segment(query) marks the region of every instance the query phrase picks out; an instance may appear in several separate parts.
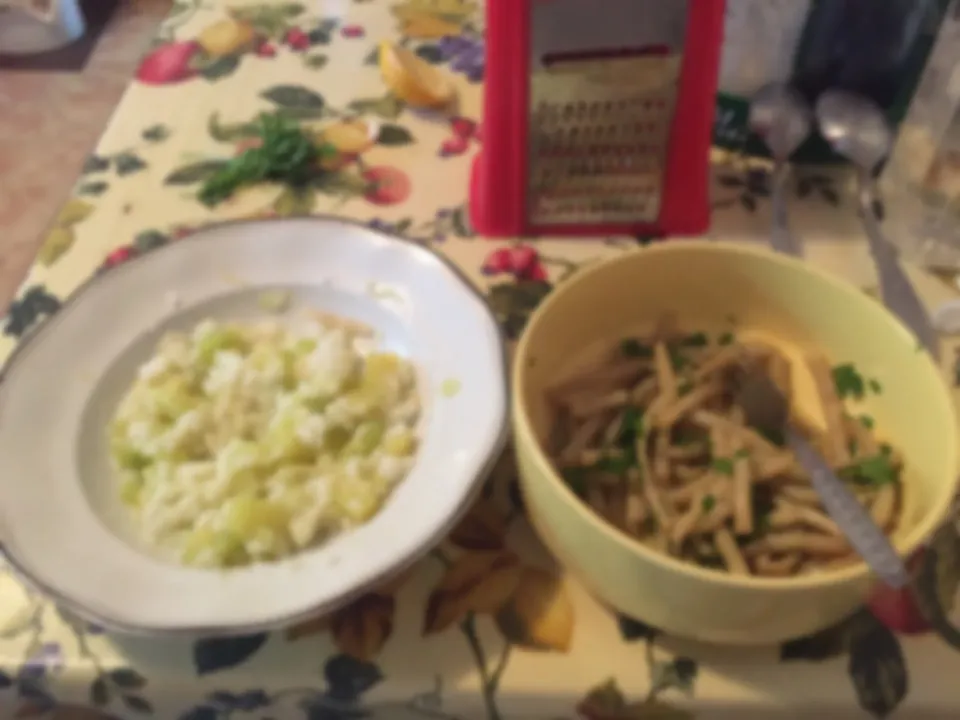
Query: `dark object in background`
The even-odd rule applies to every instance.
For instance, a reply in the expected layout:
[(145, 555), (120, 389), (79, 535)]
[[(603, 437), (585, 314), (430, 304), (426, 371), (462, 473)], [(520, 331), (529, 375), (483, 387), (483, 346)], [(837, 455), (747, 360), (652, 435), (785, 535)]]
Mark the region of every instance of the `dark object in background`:
[(948, 0), (819, 0), (811, 13), (797, 54), (793, 83), (812, 105), (825, 89), (836, 88), (866, 95), (891, 114), (894, 122), (900, 120), (912, 94), (940, 22), (948, 4)]
[(75, 41), (62, 47), (45, 52), (27, 55), (0, 54), (0, 71), (17, 70), (58, 72), (69, 71), (78, 72), (84, 68), (109, 21), (120, 4), (120, 0), (81, 0), (80, 5), (87, 23), (87, 32)]

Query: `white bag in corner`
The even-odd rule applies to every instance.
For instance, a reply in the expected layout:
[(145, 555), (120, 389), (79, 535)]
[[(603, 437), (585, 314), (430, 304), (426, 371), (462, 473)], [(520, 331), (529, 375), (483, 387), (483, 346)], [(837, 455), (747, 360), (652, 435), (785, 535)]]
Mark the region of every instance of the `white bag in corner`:
[(78, 39), (86, 32), (86, 22), (77, 0), (0, 0), (0, 54), (32, 54), (57, 49)]

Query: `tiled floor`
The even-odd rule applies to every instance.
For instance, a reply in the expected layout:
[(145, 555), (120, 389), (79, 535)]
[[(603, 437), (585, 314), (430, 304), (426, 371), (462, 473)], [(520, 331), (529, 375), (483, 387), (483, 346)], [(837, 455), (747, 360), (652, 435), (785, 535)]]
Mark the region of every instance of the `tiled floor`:
[(6, 307), (31, 262), (49, 222), (69, 192), (84, 159), (105, 127), (146, 46), (171, 4), (171, 0), (127, 0), (112, 21), (85, 69), (79, 73), (43, 73), (0, 71), (0, 308)]

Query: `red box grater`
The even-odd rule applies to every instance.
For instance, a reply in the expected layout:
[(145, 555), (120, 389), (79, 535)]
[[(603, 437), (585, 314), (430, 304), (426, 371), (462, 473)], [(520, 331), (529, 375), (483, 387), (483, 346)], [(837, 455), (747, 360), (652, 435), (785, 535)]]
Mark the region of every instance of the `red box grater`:
[(474, 227), (485, 236), (588, 235), (627, 234), (635, 235), (698, 234), (709, 226), (709, 155), (723, 26), (724, 0), (487, 0), (485, 105), (483, 115), (483, 149), (473, 162), (469, 208)]

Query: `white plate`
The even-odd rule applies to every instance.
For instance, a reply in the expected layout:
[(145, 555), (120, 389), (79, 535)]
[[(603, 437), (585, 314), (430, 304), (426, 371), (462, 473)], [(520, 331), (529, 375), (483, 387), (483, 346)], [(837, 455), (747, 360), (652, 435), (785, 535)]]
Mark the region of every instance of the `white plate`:
[[(352, 224), (323, 218), (219, 224), (113, 269), (89, 282), (18, 348), (5, 369), (0, 392), (0, 541), (11, 564), (29, 581), (76, 612), (122, 633), (190, 632), (230, 633), (277, 627), (338, 606), (412, 563), (443, 538), (473, 497), (506, 442), (508, 405), (504, 347), (499, 329), (484, 300), (453, 266), (423, 247)], [(228, 571), (186, 569), (152, 556), (137, 543), (108, 461), (104, 426), (163, 331), (193, 326), (204, 317), (222, 318), (264, 315), (257, 302), (260, 292), (281, 288), (291, 290), (294, 303), (357, 319), (373, 327), (385, 345), (411, 358), (418, 367), (424, 399), (421, 447), (414, 467), (375, 519), (325, 545), (285, 561)], [(439, 390), (452, 379), (461, 386), (452, 398)]]

